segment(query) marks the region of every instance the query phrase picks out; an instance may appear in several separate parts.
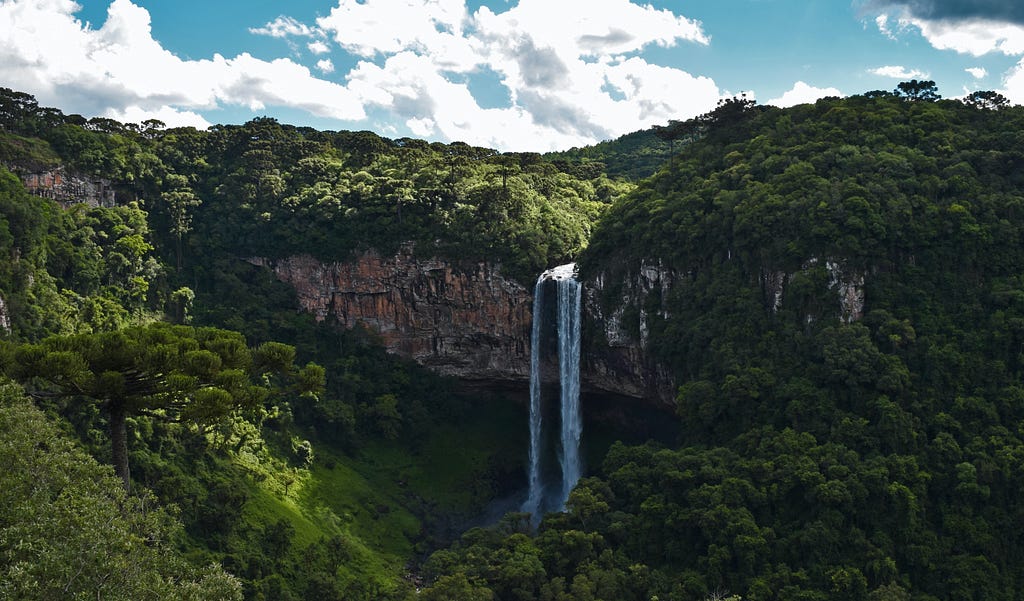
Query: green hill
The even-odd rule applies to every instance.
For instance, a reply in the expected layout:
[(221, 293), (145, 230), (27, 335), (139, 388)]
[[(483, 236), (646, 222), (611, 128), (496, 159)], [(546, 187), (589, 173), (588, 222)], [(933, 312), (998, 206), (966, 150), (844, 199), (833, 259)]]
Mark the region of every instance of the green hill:
[[(3, 378), (0, 439), (12, 441), (12, 458), (59, 450), (50, 468), (83, 476), (62, 489), (31, 488), (38, 471), (10, 459), (0, 527), (0, 594), (29, 599), (33, 585), (63, 573), (58, 544), (67, 528), (47, 529), (44, 496), (68, 501), (60, 520), (90, 519), (76, 545), (101, 532), (108, 507), (122, 507), (125, 528), (109, 528), (111, 563), (125, 562), (123, 550), (142, 544), (140, 581), (210, 587), (250, 599), (586, 599), (1016, 600), (1024, 584), (1024, 246), (1024, 111), (988, 94), (952, 102), (925, 95), (875, 93), (780, 109), (734, 100), (697, 119), (591, 147), (546, 156), (287, 126), (270, 119), (201, 131), (65, 116), (11, 90), (0, 90), (12, 108), (0, 116), (0, 255), (0, 354)], [(570, 496), (567, 513), (549, 514), (536, 530), (522, 513), (461, 533), (490, 503), (524, 485), (526, 408), (501, 395), (469, 390), (387, 353), (367, 331), (344, 331), (299, 312), (294, 290), (240, 258), (308, 254), (334, 261), (371, 247), (386, 253), (410, 242), (425, 256), (501, 261), (524, 284), (553, 263), (577, 259), (584, 281), (605, 281), (605, 314), (619, 313), (679, 386), (675, 409), (682, 434), (675, 445), (615, 443)], [(107, 181), (115, 207), (91, 197), (85, 184), (49, 198), (29, 194), (20, 178), (59, 167), (82, 182)], [(621, 286), (652, 264), (671, 277), (672, 286), (622, 301)], [(115, 464), (115, 432), (124, 431), (132, 494), (93, 461)], [(114, 399), (135, 403), (121, 430), (112, 422)], [(132, 339), (164, 340), (139, 351)]]

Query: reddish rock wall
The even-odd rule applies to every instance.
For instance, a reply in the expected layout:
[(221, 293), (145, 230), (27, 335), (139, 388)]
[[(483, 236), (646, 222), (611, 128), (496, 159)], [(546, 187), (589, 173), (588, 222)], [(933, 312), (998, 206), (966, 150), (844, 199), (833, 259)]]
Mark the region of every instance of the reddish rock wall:
[[(253, 257), (249, 262), (272, 269), (279, 279), (293, 286), (303, 309), (313, 314), (318, 321), (332, 320), (351, 328), (359, 324), (378, 334), (389, 352), (408, 357), (435, 371), (469, 380), (525, 385), (529, 379), (532, 291), (502, 276), (499, 267), (486, 262), (454, 263), (446, 260), (417, 258), (407, 249), (394, 256), (383, 256), (371, 250), (345, 262), (323, 263), (307, 255), (274, 260)], [(655, 365), (646, 352), (643, 327), (639, 335), (625, 335), (619, 312), (603, 316), (597, 300), (604, 281), (584, 282), (583, 319), (605, 332), (602, 343), (584, 339), (581, 376), (583, 390), (592, 393), (608, 393), (672, 404), (675, 387), (667, 373)], [(672, 281), (659, 271), (653, 275), (645, 274), (626, 288), (639, 299), (626, 298), (623, 302), (640, 302), (655, 287), (667, 287)], [(557, 369), (544, 369), (545, 380), (557, 380)]]
[(348, 327), (360, 324), (379, 334), (388, 351), (410, 358), (441, 373), (470, 379), (527, 380), (529, 372), (529, 344), (532, 297), (524, 287), (501, 276), (498, 268), (484, 262), (456, 266), (440, 260), (416, 258), (406, 251), (387, 258), (371, 250), (345, 263), (322, 263), (307, 255), (275, 260), (253, 259), (249, 262), (271, 268), (278, 278), (294, 286), (302, 307), (321, 321), (330, 318)]

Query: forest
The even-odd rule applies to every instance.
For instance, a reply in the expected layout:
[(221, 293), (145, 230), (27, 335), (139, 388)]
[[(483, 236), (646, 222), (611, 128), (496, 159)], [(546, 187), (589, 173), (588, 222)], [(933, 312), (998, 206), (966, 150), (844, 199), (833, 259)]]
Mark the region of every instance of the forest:
[[(781, 109), (734, 97), (707, 114), (581, 149), (543, 155), (289, 126), (268, 118), (202, 130), (63, 114), (14, 89), (0, 89), (0, 557), (0, 599), (141, 599), (708, 600), (1018, 600), (1024, 584), (1024, 157), (1024, 110), (991, 91), (942, 100), (932, 82), (912, 81), (884, 90)], [(369, 248), (385, 254), (401, 249), (454, 261), (492, 261), (528, 289), (546, 267), (577, 260), (582, 281), (609, 281), (601, 300), (610, 313), (624, 300), (619, 285), (653, 262), (675, 275), (673, 286), (641, 299), (622, 313), (646, 328), (647, 350), (679, 386), (675, 401), (648, 419), (675, 422), (675, 440), (608, 439), (569, 498), (565, 512), (547, 514), (537, 527), (513, 505), (488, 511), (525, 487), (526, 407), (515, 393), (468, 387), (385, 351), (372, 331), (344, 328), (300, 311), (294, 290), (245, 258), (308, 255), (339, 262)], [(37, 185), (30, 175), (44, 173), (107, 185), (112, 194), (90, 201)]]

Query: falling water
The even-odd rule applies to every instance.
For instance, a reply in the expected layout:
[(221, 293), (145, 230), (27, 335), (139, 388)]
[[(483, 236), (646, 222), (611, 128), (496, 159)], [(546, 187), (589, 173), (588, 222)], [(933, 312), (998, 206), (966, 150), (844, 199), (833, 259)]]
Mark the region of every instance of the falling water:
[[(540, 274), (535, 287), (531, 336), (529, 495), (521, 510), (531, 513), (536, 523), (545, 507), (555, 506), (563, 511), (569, 493), (581, 477), (582, 470), (579, 449), (582, 432), (582, 425), (579, 401), (580, 319), (581, 287), (575, 276), (575, 264), (566, 264)], [(542, 417), (541, 386), (543, 293), (544, 281), (555, 281), (557, 293), (557, 323), (561, 413), (560, 462), (562, 480), (558, 502), (544, 504), (544, 485), (542, 473)]]
[(538, 518), (543, 489), (541, 474), (541, 429), (542, 425), (541, 402), (541, 372), (540, 374), (543, 294), (543, 282), (547, 271), (539, 276), (534, 289), (533, 308), (533, 317), (531, 329), (530, 397), (530, 439), (529, 496), (521, 510)]
[(558, 292), (558, 319), (560, 382), (561, 386), (561, 446), (562, 492), (559, 507), (563, 511), (570, 492), (581, 477), (581, 465), (579, 451), (582, 428), (579, 399), (580, 385), (580, 314), (581, 288), (579, 282), (573, 277), (557, 280)]

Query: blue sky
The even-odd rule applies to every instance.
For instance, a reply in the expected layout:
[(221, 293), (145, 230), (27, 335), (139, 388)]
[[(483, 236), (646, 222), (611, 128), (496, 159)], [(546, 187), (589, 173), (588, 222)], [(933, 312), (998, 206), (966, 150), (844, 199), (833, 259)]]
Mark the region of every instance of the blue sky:
[(40, 103), (68, 112), (137, 122), (154, 117), (172, 126), (240, 123), (264, 114), (288, 123), (327, 129), (369, 129), (390, 137), (410, 136), (442, 141), (460, 141), (507, 150), (550, 150), (580, 146), (710, 110), (720, 98), (744, 92), (761, 103), (786, 106), (826, 96), (890, 89), (906, 79), (933, 79), (944, 97), (959, 97), (976, 90), (999, 90), (1016, 103), (1024, 103), (1024, 11), (1019, 0), (659, 0), (648, 3), (623, 0), (265, 0), (0, 0), (0, 85), (35, 94)]

